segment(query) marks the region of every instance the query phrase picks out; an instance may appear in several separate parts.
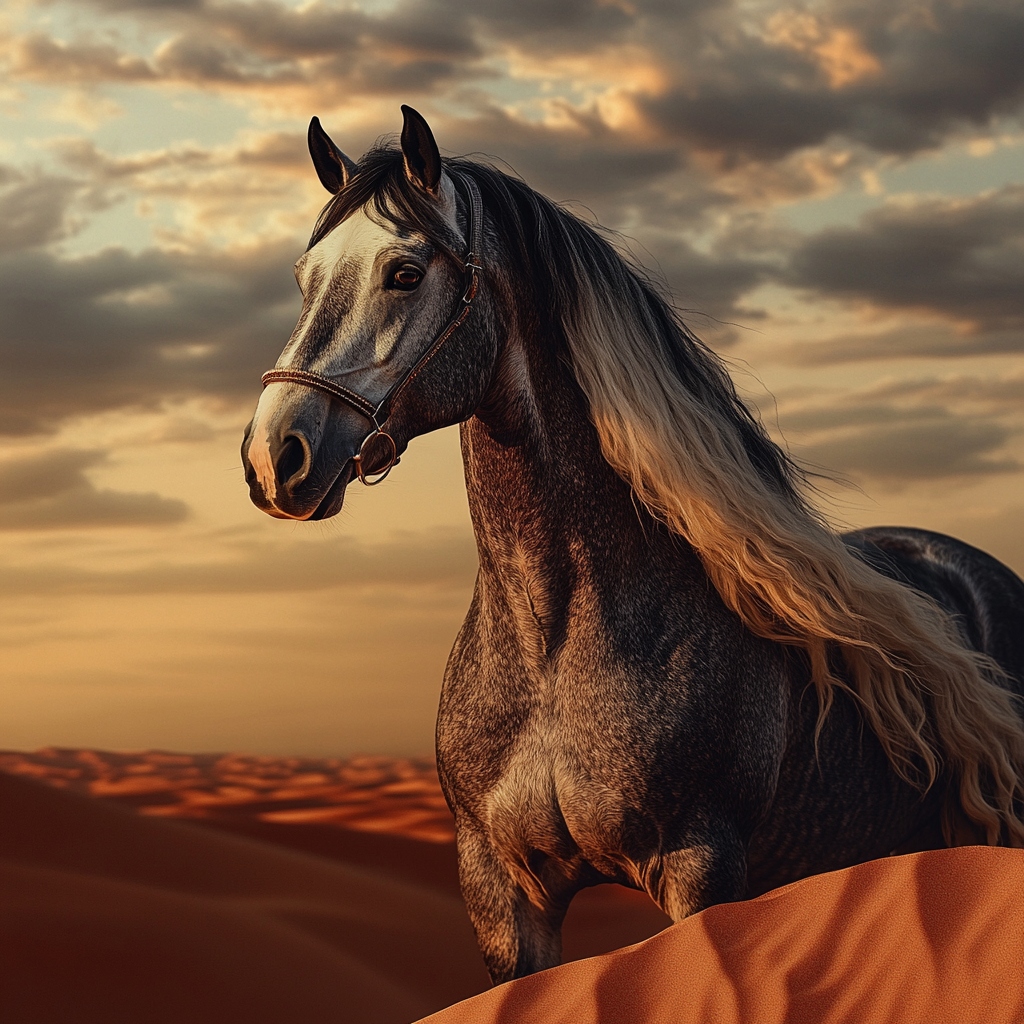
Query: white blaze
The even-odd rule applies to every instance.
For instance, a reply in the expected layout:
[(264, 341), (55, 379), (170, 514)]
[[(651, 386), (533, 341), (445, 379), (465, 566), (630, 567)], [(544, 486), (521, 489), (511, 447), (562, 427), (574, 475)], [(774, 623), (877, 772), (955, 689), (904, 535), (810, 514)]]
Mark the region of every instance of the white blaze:
[(248, 459), (255, 472), (267, 500), (273, 502), (276, 496), (276, 473), (271, 452), (269, 425), (274, 419), (273, 413), (276, 405), (276, 396), (281, 390), (279, 385), (271, 384), (262, 392), (252, 423)]

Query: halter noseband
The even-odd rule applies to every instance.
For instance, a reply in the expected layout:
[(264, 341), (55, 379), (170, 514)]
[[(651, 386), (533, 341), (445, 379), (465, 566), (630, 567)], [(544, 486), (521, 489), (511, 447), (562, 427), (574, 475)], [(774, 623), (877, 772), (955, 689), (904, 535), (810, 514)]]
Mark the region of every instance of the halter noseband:
[[(312, 371), (293, 369), (272, 369), (262, 375), (263, 386), (276, 382), (295, 383), (323, 392), (344, 402), (371, 422), (374, 427), (363, 440), (359, 452), (353, 459), (359, 480), (368, 487), (380, 483), (400, 460), (395, 441), (384, 428), (390, 415), (393, 404), (401, 392), (410, 384), (467, 317), (478, 290), (478, 276), (482, 269), (480, 262), (480, 240), (483, 217), (483, 203), (477, 184), (470, 176), (449, 172), (457, 190), (462, 184), (468, 193), (467, 212), (469, 250), (466, 254), (463, 266), (466, 276), (465, 290), (448, 322), (421, 357), (391, 388), (377, 405), (359, 393), (347, 387), (336, 378)], [(383, 438), (391, 450), (386, 465), (370, 480), (364, 465), (367, 444), (378, 438)]]

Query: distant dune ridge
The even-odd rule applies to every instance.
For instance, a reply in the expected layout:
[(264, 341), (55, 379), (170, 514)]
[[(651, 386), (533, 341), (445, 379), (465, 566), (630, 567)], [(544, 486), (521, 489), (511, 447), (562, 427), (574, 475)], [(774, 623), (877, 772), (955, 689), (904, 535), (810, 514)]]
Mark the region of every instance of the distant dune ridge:
[(608, 885), (579, 894), (566, 923), (564, 966), (490, 990), (458, 890), (450, 820), (430, 761), (371, 758), (337, 760), (50, 749), (0, 755), (0, 1020), (13, 1024), (399, 1024), (425, 1017), (433, 1024), (999, 1024), (1024, 1023), (1024, 851), (969, 847), (890, 858), (803, 880), (752, 901), (712, 908), (673, 927), (644, 895)]
[(432, 842), (452, 842), (455, 826), (441, 791), (433, 758), (396, 758), (364, 756), (345, 759), (254, 756), (242, 754), (186, 754), (161, 751), (118, 752), (52, 747), (30, 752), (0, 750), (0, 770), (37, 779), (48, 784), (117, 801), (148, 815), (164, 817), (331, 825), (361, 831), (392, 833)]

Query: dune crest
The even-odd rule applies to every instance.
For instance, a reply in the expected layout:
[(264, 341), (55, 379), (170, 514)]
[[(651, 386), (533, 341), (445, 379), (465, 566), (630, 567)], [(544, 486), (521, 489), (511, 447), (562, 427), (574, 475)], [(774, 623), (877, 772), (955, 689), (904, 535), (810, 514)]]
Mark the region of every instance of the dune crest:
[(420, 1024), (753, 1024), (1015, 1024), (1024, 1019), (1024, 851), (989, 847), (962, 847), (870, 861), (847, 869), (807, 878), (749, 901), (712, 907), (628, 949), (559, 967), (505, 984), (424, 1019)]

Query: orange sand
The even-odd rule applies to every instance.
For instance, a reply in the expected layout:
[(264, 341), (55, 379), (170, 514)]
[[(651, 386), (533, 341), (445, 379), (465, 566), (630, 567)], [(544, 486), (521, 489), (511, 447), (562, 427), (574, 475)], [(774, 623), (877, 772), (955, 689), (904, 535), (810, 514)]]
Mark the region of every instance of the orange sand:
[[(488, 982), (458, 890), (454, 845), (413, 839), (386, 831), (395, 821), (387, 794), (364, 802), (380, 828), (356, 832), (328, 824), (286, 824), (242, 816), (176, 821), (138, 814), (109, 801), (0, 771), (0, 1020), (14, 1024), (291, 1024), (347, 1022), (402, 1024), (487, 988)], [(592, 956), (658, 932), (668, 921), (646, 897), (615, 886), (584, 893), (574, 906), (566, 930), (566, 957)]]
[(726, 1024), (1014, 1024), (1024, 1021), (1024, 851), (966, 847), (888, 858), (809, 878), (743, 903), (713, 907), (629, 949), (567, 965), (501, 986), (427, 1018), (422, 1024)]
[(0, 773), (0, 963), (0, 1018), (13, 1024), (323, 1024), (353, 1021), (386, 1024), (408, 1021), (485, 987), (487, 982), (462, 905), (458, 898), (358, 868), (189, 825), (146, 818), (103, 803)]
[(256, 820), (286, 824), (320, 824), (353, 830), (397, 834), (444, 844), (454, 840), (454, 827), (431, 758), (393, 758), (364, 756), (345, 759), (253, 756), (241, 754), (187, 754), (158, 751), (119, 752), (53, 747), (30, 752), (0, 750), (0, 770), (116, 802), (153, 816), (224, 822)]
[[(576, 898), (564, 928), (566, 958), (591, 957), (490, 991), (457, 889), (454, 847), (433, 830), (430, 843), (404, 834), (414, 810), (451, 829), (437, 806), (393, 803), (437, 798), (431, 764), (367, 759), (362, 778), (344, 777), (352, 762), (334, 762), (334, 777), (300, 759), (249, 759), (247, 794), (232, 788), (239, 761), (188, 755), (48, 751), (8, 756), (0, 782), (0, 1019), (17, 1024), (348, 1024), (401, 1024), (434, 1012), (433, 1024), (662, 1024), (771, 1024), (775, 1022), (1024, 1024), (1024, 852), (972, 847), (891, 858), (797, 883), (749, 902), (717, 907), (657, 934), (668, 921), (643, 895), (607, 885)], [(329, 818), (295, 822), (276, 812), (330, 806), (356, 789), (370, 830), (352, 831)], [(401, 770), (426, 785), (404, 794), (386, 791)], [(150, 814), (150, 807), (188, 809), (181, 822)], [(148, 790), (130, 792), (133, 776), (147, 779)], [(593, 956), (653, 936), (611, 955)]]

